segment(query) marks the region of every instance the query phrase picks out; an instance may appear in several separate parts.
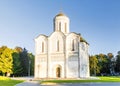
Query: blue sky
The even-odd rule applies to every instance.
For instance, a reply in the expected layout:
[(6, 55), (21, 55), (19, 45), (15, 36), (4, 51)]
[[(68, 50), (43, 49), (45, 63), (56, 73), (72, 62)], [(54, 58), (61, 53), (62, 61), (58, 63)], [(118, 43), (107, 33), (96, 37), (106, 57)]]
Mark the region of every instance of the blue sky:
[(24, 47), (30, 52), (35, 53), (34, 50), (34, 38), (36, 37), (40, 34), (45, 34), (49, 36), (53, 31), (53, 20), (54, 16), (60, 12), (60, 8), (70, 19), (70, 31), (73, 32), (81, 33), (83, 37), (87, 40), (90, 45), (89, 50), (90, 55), (92, 55), (102, 53), (106, 54), (110, 52), (115, 55), (118, 53), (116, 52), (120, 50), (120, 0), (0, 0), (0, 46), (5, 45), (11, 48), (13, 48), (17, 46)]

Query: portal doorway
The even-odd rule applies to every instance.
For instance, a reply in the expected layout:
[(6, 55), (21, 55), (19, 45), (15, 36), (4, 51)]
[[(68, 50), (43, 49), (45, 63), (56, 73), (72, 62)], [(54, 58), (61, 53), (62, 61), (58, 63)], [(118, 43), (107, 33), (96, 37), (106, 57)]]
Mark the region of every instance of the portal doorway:
[(56, 69), (56, 77), (59, 78), (61, 77), (61, 69), (62, 68), (58, 67)]

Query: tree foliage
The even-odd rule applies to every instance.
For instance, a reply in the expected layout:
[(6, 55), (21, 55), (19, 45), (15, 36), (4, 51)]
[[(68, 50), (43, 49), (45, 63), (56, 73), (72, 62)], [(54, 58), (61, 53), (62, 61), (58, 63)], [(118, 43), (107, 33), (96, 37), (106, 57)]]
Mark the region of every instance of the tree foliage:
[(7, 74), (9, 77), (8, 73), (9, 74), (13, 73), (12, 69), (13, 67), (13, 61), (12, 56), (13, 50), (7, 47), (7, 46), (4, 46), (0, 47), (0, 70), (3, 74)]
[(115, 71), (118, 73), (120, 73), (120, 51), (118, 51), (118, 55), (116, 57), (116, 64)]
[(20, 76), (23, 71), (23, 69), (21, 65), (20, 56), (18, 52), (14, 52), (13, 55), (13, 75), (16, 76)]
[(108, 53), (107, 55), (110, 60), (115, 56), (111, 53)]
[(34, 75), (34, 55), (32, 53), (28, 53), (29, 60), (30, 64), (30, 70), (31, 68), (30, 72), (30, 75)]
[(109, 64), (108, 66), (109, 61), (106, 55), (104, 54), (101, 54), (97, 55), (97, 57), (99, 61), (100, 73), (99, 75), (104, 74), (110, 73), (109, 72)]
[(97, 60), (96, 56), (90, 56), (90, 60), (89, 58), (90, 62), (90, 73), (91, 75), (95, 75), (95, 77), (97, 73), (100, 73), (100, 67), (98, 65), (98, 58)]
[(26, 76), (28, 75), (28, 73), (29, 69), (28, 71), (29, 67), (29, 59), (27, 50), (24, 48), (22, 52), (20, 52), (20, 57), (21, 65), (23, 69), (23, 74), (21, 75)]
[[(91, 69), (91, 75), (96, 73), (96, 75), (105, 75), (110, 74), (110, 68), (111, 66), (110, 65), (112, 64), (111, 59), (113, 58), (113, 54), (112, 53), (108, 53), (107, 55), (100, 53), (102, 54), (95, 55), (90, 58), (91, 59), (92, 59), (90, 63), (90, 67), (93, 65), (93, 67), (96, 67), (94, 68), (89, 68)], [(93, 64), (93, 63), (94, 63), (95, 64)], [(93, 74), (93, 72), (94, 72), (94, 73)]]
[[(16, 47), (15, 49), (11, 49), (6, 46), (2, 46), (1, 48), (0, 46), (0, 74), (7, 74), (5, 75), (13, 74), (15, 76), (19, 76), (23, 75), (21, 76), (27, 76), (28, 74), (29, 69), (28, 71), (29, 67), (30, 69), (31, 76), (33, 73), (34, 75), (34, 55), (32, 53), (28, 53), (28, 52), (25, 48), (23, 49), (20, 47)], [(31, 63), (28, 62), (30, 61)]]
[(115, 58), (114, 55), (111, 53), (106, 54), (108, 55), (104, 54), (97, 54), (99, 55), (90, 56), (90, 74), (93, 75), (120, 75), (120, 51), (118, 51), (118, 54)]

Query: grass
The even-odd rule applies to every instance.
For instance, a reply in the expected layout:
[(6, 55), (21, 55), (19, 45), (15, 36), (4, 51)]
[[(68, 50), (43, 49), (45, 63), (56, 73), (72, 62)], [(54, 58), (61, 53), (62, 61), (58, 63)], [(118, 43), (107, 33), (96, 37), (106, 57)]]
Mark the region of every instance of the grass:
[(13, 86), (19, 83), (24, 82), (20, 80), (11, 80), (10, 78), (6, 77), (0, 76), (0, 86)]
[(101, 81), (106, 82), (120, 82), (120, 77), (112, 76), (108, 77), (99, 77)]
[(120, 77), (114, 77), (110, 76), (112, 77), (97, 77), (100, 79), (91, 79), (93, 80), (89, 79), (86, 79), (82, 80), (84, 79), (76, 80), (45, 80), (41, 82), (42, 84), (49, 83), (83, 83), (96, 82), (120, 82)]

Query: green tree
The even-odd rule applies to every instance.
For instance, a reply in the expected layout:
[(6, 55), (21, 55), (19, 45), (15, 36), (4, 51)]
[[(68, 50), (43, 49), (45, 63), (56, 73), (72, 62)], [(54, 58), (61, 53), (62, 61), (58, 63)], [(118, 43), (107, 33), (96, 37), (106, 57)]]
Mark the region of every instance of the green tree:
[(108, 65), (109, 61), (106, 55), (104, 54), (99, 54), (98, 56), (97, 54), (98, 64), (99, 68), (100, 66), (100, 71), (99, 75), (104, 74), (108, 74), (109, 72), (109, 63)]
[(108, 53), (107, 55), (110, 60), (115, 56), (111, 53)]
[(29, 62), (28, 51), (24, 48), (22, 52), (20, 52), (20, 57), (21, 65), (23, 69), (22, 77), (23, 76), (27, 76), (28, 75), (29, 67)]
[(16, 48), (15, 46), (15, 52), (16, 50), (19, 54), (20, 53), (24, 50), (22, 48), (17, 46)]
[(8, 75), (6, 76), (11, 76), (9, 75), (13, 73), (12, 69), (13, 67), (13, 59), (12, 58), (13, 50), (7, 47), (8, 46), (3, 46), (1, 47), (0, 48), (0, 70), (2, 73)]
[(34, 60), (35, 56), (31, 53), (28, 53), (29, 60), (30, 70), (30, 75), (34, 75)]
[(89, 58), (90, 64), (90, 74), (93, 75), (93, 73), (96, 77), (96, 74), (100, 73), (100, 69), (98, 65), (98, 58), (97, 60), (96, 56), (90, 56), (90, 60)]
[(22, 66), (21, 65), (20, 57), (18, 52), (14, 52), (12, 56), (13, 56), (13, 75), (16, 76), (20, 76), (22, 74), (23, 70)]
[(112, 53), (108, 53), (107, 56), (109, 61), (108, 65), (109, 65), (110, 74), (113, 75), (115, 74), (115, 70), (114, 72), (115, 68), (115, 64), (114, 55)]
[(23, 50), (21, 47), (17, 47), (16, 46), (15, 51), (18, 51), (14, 53), (14, 58), (15, 62), (14, 60), (15, 67), (14, 65), (16, 73), (15, 75), (19, 75), (17, 76), (22, 75), (22, 76), (33, 75), (34, 73), (34, 55), (32, 53), (28, 53), (28, 51), (24, 48)]
[(118, 55), (116, 57), (116, 64), (115, 71), (118, 73), (120, 73), (120, 51), (118, 51)]
[(15, 76), (27, 76), (29, 72), (29, 68), (30, 70), (30, 74), (33, 75), (34, 73), (34, 55), (32, 53), (28, 53), (26, 49), (25, 48), (23, 49), (20, 47), (15, 47), (15, 49), (11, 49), (6, 46), (2, 46), (1, 48), (0, 46), (0, 74), (7, 74), (5, 75), (13, 74)]

